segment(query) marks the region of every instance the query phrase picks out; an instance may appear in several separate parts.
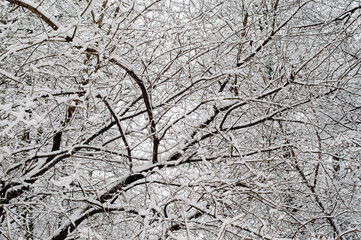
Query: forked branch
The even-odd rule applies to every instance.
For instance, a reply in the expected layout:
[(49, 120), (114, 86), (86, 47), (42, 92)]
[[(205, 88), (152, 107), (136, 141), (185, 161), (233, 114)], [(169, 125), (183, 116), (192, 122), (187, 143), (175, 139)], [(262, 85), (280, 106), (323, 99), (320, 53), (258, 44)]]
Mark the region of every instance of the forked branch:
[(152, 160), (153, 164), (158, 162), (158, 152), (159, 144), (160, 140), (158, 138), (156, 134), (156, 124), (153, 116), (152, 109), (149, 96), (146, 88), (142, 80), (135, 74), (133, 70), (131, 70), (122, 64), (118, 61), (113, 58), (109, 60), (111, 62), (125, 70), (130, 77), (137, 83), (141, 90), (143, 99), (146, 107), (147, 113), (149, 119), (151, 136), (153, 140), (153, 145)]

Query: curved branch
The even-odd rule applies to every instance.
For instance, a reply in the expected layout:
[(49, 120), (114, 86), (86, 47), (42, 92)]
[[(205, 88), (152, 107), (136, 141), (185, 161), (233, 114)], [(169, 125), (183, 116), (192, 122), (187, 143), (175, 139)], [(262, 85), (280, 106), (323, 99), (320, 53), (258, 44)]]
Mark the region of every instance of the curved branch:
[[(227, 118), (232, 111), (238, 108), (247, 104), (248, 102), (249, 101), (244, 101), (234, 105), (230, 108), (228, 110), (224, 116), (221, 122), (220, 126), (220, 130), (224, 130), (223, 126)], [(281, 90), (289, 84), (289, 82), (286, 82), (284, 85), (278, 88), (272, 90), (261, 95), (256, 97), (255, 99), (261, 99), (273, 94), (276, 93)]]
[(132, 172), (132, 155), (131, 150), (121, 126), (120, 121), (118, 117), (111, 106), (110, 105), (108, 101), (104, 98), (99, 95), (98, 95), (103, 101), (107, 107), (114, 119), (117, 125), (122, 139), (127, 150), (129, 163), (130, 167), (130, 171)]
[(145, 86), (144, 85), (143, 81), (134, 73), (134, 71), (128, 68), (115, 59), (113, 58), (109, 61), (120, 67), (127, 72), (127, 74), (133, 78), (140, 88), (142, 93), (143, 98), (151, 127), (150, 128), (151, 134), (153, 141), (152, 164), (153, 163), (157, 163), (158, 161), (158, 152), (159, 144), (160, 140), (158, 138), (156, 134), (156, 124), (153, 116), (152, 109), (149, 96)]
[(35, 14), (39, 17), (46, 23), (55, 30), (56, 30), (59, 28), (59, 24), (52, 16), (48, 15), (44, 9), (37, 4), (29, 0), (24, 1), (14, 0), (6, 0), (9, 2), (18, 6), (24, 7), (25, 8), (29, 10)]

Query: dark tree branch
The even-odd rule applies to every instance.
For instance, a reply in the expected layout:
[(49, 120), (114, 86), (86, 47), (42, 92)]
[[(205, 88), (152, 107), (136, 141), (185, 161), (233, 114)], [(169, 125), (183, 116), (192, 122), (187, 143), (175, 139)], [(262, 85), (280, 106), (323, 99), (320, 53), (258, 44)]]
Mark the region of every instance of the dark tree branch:
[(258, 46), (254, 52), (249, 55), (241, 62), (237, 64), (237, 67), (239, 67), (243, 65), (247, 62), (251, 60), (257, 53), (261, 51), (263, 47), (264, 47), (270, 42), (277, 32), (278, 32), (285, 26), (286, 26), (293, 17), (308, 3), (311, 2), (309, 1), (311, 0), (307, 1), (298, 7), (296, 11), (287, 19), (276, 29), (275, 30), (273, 29), (268, 37)]
[(143, 98), (146, 108), (150, 124), (150, 128), (151, 136), (153, 140), (153, 142), (152, 163), (157, 163), (158, 161), (158, 153), (159, 143), (160, 141), (157, 136), (156, 125), (153, 115), (152, 110), (152, 108), (146, 87), (144, 85), (143, 81), (135, 74), (133, 70), (131, 70), (122, 64), (118, 61), (113, 58), (109, 61), (120, 67), (127, 72), (128, 75), (137, 83), (141, 90)]
[(130, 171), (131, 173), (132, 171), (132, 155), (131, 150), (128, 143), (124, 133), (121, 126), (120, 121), (118, 117), (110, 105), (107, 100), (99, 95), (97, 96), (102, 99), (105, 104), (113, 117), (117, 125), (122, 139), (127, 150), (128, 155), (127, 156), (129, 161)]
[(43, 11), (39, 10), (39, 5), (38, 7), (34, 6), (37, 3), (32, 4), (26, 3), (28, 2), (24, 2), (17, 0), (6, 0), (11, 3), (25, 8), (29, 10), (35, 14), (39, 17), (46, 23), (55, 30), (57, 30), (59, 27), (55, 21), (54, 19), (53, 19), (45, 13)]

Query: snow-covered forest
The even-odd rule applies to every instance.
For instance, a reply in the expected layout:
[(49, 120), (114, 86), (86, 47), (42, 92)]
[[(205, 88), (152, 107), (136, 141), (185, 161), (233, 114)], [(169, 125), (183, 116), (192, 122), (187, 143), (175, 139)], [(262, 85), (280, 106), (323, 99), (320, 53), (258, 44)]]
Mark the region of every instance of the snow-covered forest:
[(161, 240), (228, 239), (361, 239), (361, 0), (29, 0), (0, 0), (0, 240), (128, 239)]

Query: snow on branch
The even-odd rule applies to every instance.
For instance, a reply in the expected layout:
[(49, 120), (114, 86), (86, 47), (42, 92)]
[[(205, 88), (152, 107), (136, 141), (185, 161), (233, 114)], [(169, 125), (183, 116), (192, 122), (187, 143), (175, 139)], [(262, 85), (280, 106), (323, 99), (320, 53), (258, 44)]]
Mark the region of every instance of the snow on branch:
[(17, 0), (6, 0), (9, 2), (13, 4), (15, 4), (19, 6), (24, 7), (34, 13), (55, 30), (56, 30), (59, 28), (60, 24), (49, 14), (40, 6), (34, 2), (30, 0), (25, 0), (21, 1)]

